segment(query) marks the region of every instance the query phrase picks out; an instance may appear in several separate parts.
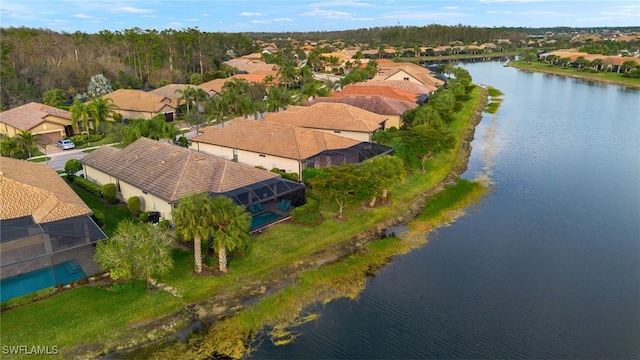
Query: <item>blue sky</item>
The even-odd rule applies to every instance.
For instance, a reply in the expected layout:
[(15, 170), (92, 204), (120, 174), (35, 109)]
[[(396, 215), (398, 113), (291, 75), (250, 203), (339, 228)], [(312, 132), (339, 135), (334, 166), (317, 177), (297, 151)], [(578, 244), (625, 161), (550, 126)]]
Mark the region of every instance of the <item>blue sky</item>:
[(640, 26), (640, 0), (390, 0), (328, 0), (324, 1), (300, 0), (251, 1), (247, 0), (157, 0), (153, 1), (139, 0), (0, 0), (0, 27), (31, 27), (71, 33), (77, 31), (93, 33), (103, 30), (117, 31), (137, 27), (144, 29), (182, 29), (198, 27), (201, 31), (214, 32), (265, 32), (342, 30), (383, 26), (423, 26), (431, 24), (494, 27), (510, 26), (539, 27), (569, 26), (576, 27), (627, 26)]

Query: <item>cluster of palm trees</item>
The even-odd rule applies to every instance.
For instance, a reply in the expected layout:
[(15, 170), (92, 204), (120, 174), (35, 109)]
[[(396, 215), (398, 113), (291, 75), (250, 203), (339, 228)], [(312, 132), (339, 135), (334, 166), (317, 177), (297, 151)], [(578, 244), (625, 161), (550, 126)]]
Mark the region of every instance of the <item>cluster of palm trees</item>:
[(202, 272), (202, 240), (208, 241), (211, 249), (217, 251), (218, 255), (219, 268), (221, 272), (227, 272), (227, 252), (242, 248), (247, 245), (250, 239), (249, 230), (251, 222), (251, 217), (244, 207), (234, 203), (232, 199), (222, 196), (210, 197), (205, 193), (187, 196), (179, 200), (177, 206), (172, 212), (172, 216), (175, 227), (175, 233), (178, 238), (187, 241), (193, 241), (194, 251), (194, 271), (198, 274)]
[(34, 152), (41, 146), (46, 150), (47, 145), (42, 139), (40, 134), (34, 134), (27, 130), (22, 130), (17, 133), (15, 137), (8, 137), (4, 135), (0, 135), (0, 150), (1, 156), (14, 158), (17, 159), (27, 159), (32, 157)]
[(109, 119), (115, 116), (114, 110), (118, 108), (117, 107), (110, 98), (97, 97), (83, 103), (80, 99), (75, 99), (72, 105), (69, 109), (72, 117), (72, 126), (80, 132), (85, 131), (89, 132), (89, 127), (90, 119), (92, 120), (95, 132), (98, 132), (100, 125)]

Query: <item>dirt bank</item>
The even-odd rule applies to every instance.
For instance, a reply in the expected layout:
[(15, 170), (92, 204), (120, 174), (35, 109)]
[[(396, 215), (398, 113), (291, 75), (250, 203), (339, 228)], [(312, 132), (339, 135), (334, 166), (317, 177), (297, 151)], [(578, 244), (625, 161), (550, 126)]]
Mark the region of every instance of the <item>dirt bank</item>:
[(335, 262), (363, 248), (370, 241), (379, 239), (388, 228), (409, 221), (419, 213), (430, 197), (441, 191), (448, 185), (454, 183), (459, 176), (467, 170), (469, 158), (472, 149), (470, 143), (474, 139), (475, 129), (481, 120), (483, 111), (487, 103), (487, 91), (483, 89), (483, 99), (474, 112), (465, 133), (455, 166), (443, 180), (413, 200), (406, 210), (339, 244), (315, 253), (297, 262), (281, 268), (268, 276), (266, 280), (247, 283), (240, 289), (231, 293), (222, 293), (200, 303), (186, 305), (181, 312), (126, 329), (126, 333), (117, 343), (84, 345), (74, 349), (66, 354), (67, 357), (85, 358), (98, 358), (105, 354), (110, 354), (117, 358), (135, 348), (150, 346), (154, 347), (163, 342), (183, 337), (193, 328), (219, 320), (232, 315), (253, 303), (284, 288), (294, 280), (298, 272)]

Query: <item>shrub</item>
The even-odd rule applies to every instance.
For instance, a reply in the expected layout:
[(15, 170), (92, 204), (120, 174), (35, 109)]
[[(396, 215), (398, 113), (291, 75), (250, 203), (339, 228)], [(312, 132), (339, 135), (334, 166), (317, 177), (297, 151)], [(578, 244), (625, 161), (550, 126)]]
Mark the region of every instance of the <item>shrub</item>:
[(102, 188), (101, 186), (81, 177), (75, 177), (74, 182), (79, 186), (85, 190), (98, 197), (102, 197)]
[(162, 229), (167, 230), (169, 230), (171, 226), (170, 221), (165, 219), (158, 222), (157, 226)]
[(81, 171), (84, 168), (78, 159), (69, 159), (65, 164), (65, 172), (69, 177), (70, 180), (73, 180), (77, 172)]
[(105, 184), (102, 188), (102, 194), (105, 199), (111, 204), (116, 204), (119, 202), (116, 185), (112, 183), (107, 183), (109, 184)]
[(33, 302), (47, 297), (55, 293), (58, 290), (54, 287), (49, 287), (30, 294), (20, 296), (10, 299), (6, 301), (1, 304), (1, 310), (3, 311), (21, 306), (26, 305)]
[(180, 136), (177, 140), (177, 145), (178, 145), (182, 147), (188, 148), (189, 147), (189, 143), (188, 139), (184, 136)]
[(93, 218), (97, 226), (102, 227), (104, 224), (105, 226), (105, 216), (103, 212), (101, 210), (95, 209), (93, 212), (92, 218)]
[(137, 218), (140, 215), (141, 211), (141, 202), (140, 197), (136, 196), (132, 196), (134, 197), (130, 197), (127, 201), (127, 204), (128, 208), (133, 216), (133, 217)]
[(140, 212), (139, 220), (142, 222), (146, 222), (148, 221), (148, 217), (150, 213), (150, 211), (146, 211), (141, 213)]
[(217, 266), (218, 260), (215, 258), (210, 256), (206, 256), (204, 259), (203, 263), (208, 267), (214, 267), (216, 264)]
[(320, 211), (320, 202), (313, 198), (308, 196), (306, 204), (302, 206), (294, 208), (290, 213), (292, 221), (295, 223), (306, 225), (316, 225), (320, 223), (322, 219), (322, 215)]
[(284, 178), (288, 180), (294, 181), (298, 181), (298, 174), (296, 173), (288, 173), (280, 170), (276, 168), (274, 168), (270, 171), (279, 174)]

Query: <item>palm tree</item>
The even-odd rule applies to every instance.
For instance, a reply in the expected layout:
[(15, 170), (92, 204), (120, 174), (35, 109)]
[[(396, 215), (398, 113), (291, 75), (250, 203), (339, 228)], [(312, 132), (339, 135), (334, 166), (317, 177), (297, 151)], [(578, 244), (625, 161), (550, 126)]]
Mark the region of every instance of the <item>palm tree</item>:
[(186, 103), (187, 110), (187, 114), (189, 114), (190, 110), (190, 103), (192, 102), (194, 94), (195, 94), (196, 90), (194, 87), (189, 86), (185, 86), (185, 88), (183, 89), (177, 89), (176, 88), (175, 93), (179, 94), (182, 96), (178, 99)]
[(219, 263), (220, 271), (227, 272), (227, 250), (230, 251), (240, 248), (247, 244), (250, 239), (249, 230), (250, 229), (251, 217), (244, 207), (235, 204), (232, 199), (222, 196), (217, 196), (210, 199), (211, 221), (213, 230), (212, 239), (212, 247), (218, 251)]
[(228, 105), (227, 105), (225, 97), (218, 95), (211, 98), (207, 105), (207, 112), (213, 115), (214, 119), (224, 127), (224, 120), (225, 114), (228, 110)]
[(90, 114), (90, 110), (89, 110), (88, 106), (79, 99), (75, 99), (72, 105), (69, 109), (71, 113), (72, 119), (72, 126), (76, 128), (80, 133), (81, 130), (77, 121), (82, 120), (82, 128), (88, 129), (88, 122)]
[(99, 97), (94, 99), (89, 103), (88, 108), (89, 115), (94, 121), (94, 129), (97, 131), (100, 125), (101, 124), (106, 121), (110, 118), (113, 118), (114, 110), (117, 106), (113, 102), (112, 98), (105, 98)]
[(203, 193), (191, 195), (180, 199), (176, 207), (172, 211), (172, 217), (175, 227), (175, 234), (181, 239), (185, 241), (189, 241), (193, 240), (194, 246), (194, 271), (198, 274), (202, 272), (202, 263), (201, 240), (210, 238), (213, 234), (212, 221), (211, 206), (209, 206), (209, 196)]
[(16, 137), (16, 141), (17, 145), (24, 148), (28, 154), (28, 157), (31, 158), (32, 156), (32, 150), (43, 144), (40, 134), (34, 134), (27, 130), (20, 130)]
[(283, 64), (277, 74), (282, 80), (285, 84), (287, 89), (291, 89), (293, 86), (293, 82), (295, 81), (298, 74), (297, 70), (293, 64), (292, 64), (286, 63), (288, 64)]

